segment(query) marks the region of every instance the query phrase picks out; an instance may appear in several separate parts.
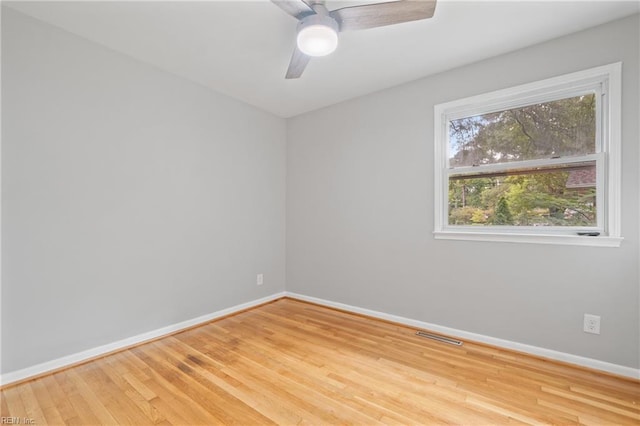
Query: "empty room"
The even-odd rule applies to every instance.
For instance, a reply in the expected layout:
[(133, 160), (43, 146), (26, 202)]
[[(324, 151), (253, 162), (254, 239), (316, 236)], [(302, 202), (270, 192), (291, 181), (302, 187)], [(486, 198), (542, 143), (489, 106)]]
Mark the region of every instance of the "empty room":
[(0, 425), (331, 425), (335, 424), (468, 425), (528, 424), (640, 425), (640, 1), (280, 0), (225, 1), (1, 1), (1, 154)]

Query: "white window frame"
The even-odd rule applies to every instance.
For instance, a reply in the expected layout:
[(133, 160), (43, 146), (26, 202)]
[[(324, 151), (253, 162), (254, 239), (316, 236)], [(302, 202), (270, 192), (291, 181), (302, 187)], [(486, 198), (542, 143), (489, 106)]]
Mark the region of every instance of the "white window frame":
[[(621, 207), (621, 67), (619, 62), (518, 86), (436, 105), (434, 109), (434, 207), (434, 238), (441, 239), (596, 246), (619, 247), (623, 238), (620, 233)], [(534, 160), (482, 166), (484, 171), (497, 171), (518, 167), (535, 167), (544, 164), (596, 160), (597, 226), (589, 227), (469, 226), (448, 224), (448, 201), (449, 175), (453, 173), (449, 167), (449, 122), (456, 119), (499, 111), (581, 95), (587, 93), (596, 94), (596, 153), (573, 158), (562, 158), (555, 160)], [(479, 171), (477, 167), (458, 167), (454, 170), (456, 175), (468, 168), (470, 173)], [(589, 231), (600, 232), (598, 236), (578, 236), (577, 231)]]

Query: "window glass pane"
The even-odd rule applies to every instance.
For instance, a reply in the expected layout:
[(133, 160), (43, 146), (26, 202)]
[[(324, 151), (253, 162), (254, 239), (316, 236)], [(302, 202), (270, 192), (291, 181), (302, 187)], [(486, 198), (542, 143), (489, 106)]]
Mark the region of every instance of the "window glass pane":
[(594, 93), (580, 96), (526, 106), (518, 108), (453, 120), (449, 121), (449, 137), (450, 167), (468, 166), (590, 154), (595, 152), (596, 118), (596, 102)]
[(449, 225), (493, 226), (497, 225), (518, 226), (596, 226), (596, 167), (594, 161), (574, 164), (568, 164), (546, 168), (459, 176), (452, 176), (449, 180)]

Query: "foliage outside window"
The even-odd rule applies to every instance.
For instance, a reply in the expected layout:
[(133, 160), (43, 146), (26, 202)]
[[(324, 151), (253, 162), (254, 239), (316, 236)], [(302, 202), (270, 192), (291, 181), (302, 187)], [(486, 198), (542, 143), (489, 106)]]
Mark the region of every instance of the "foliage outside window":
[(619, 91), (620, 63), (514, 88), (439, 105), (435, 107), (436, 131), (436, 224), (436, 238), (479, 239), (589, 245), (619, 245)]

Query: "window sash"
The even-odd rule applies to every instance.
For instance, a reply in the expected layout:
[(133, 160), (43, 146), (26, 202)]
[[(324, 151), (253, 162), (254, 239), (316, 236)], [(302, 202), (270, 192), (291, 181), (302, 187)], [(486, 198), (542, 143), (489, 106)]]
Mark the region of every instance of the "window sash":
[[(466, 230), (474, 229), (499, 230), (512, 233), (514, 232), (533, 231), (541, 233), (559, 233), (574, 234), (581, 231), (606, 233), (605, 220), (605, 205), (603, 201), (605, 196), (604, 153), (600, 153), (582, 156), (543, 160), (535, 160), (510, 163), (503, 163), (479, 166), (472, 166), (448, 169), (443, 170), (443, 204), (444, 216), (443, 230)], [(545, 169), (552, 170), (553, 166), (586, 164), (595, 162), (596, 172), (596, 226), (521, 226), (491, 225), (473, 226), (449, 224), (449, 193), (448, 189), (450, 180), (456, 177), (485, 177), (492, 173), (505, 173), (511, 171), (517, 171), (529, 169), (540, 169), (543, 174)]]
[[(451, 122), (456, 120), (473, 117), (485, 114), (507, 111), (513, 109), (521, 108), (542, 103), (546, 103), (586, 95), (594, 94), (596, 103), (595, 108), (595, 142), (594, 152), (598, 153), (603, 151), (602, 141), (603, 123), (602, 119), (603, 107), (603, 96), (606, 96), (606, 86), (601, 82), (594, 86), (595, 83), (590, 83), (578, 88), (564, 89), (556, 93), (556, 92), (527, 96), (511, 101), (491, 105), (475, 106), (459, 110), (447, 111), (446, 118), (446, 149), (445, 156), (446, 166), (451, 168), (450, 161), (452, 156), (450, 138), (450, 130)], [(537, 161), (535, 160), (525, 160), (528, 161)], [(494, 164), (503, 164), (501, 163), (491, 163)]]

